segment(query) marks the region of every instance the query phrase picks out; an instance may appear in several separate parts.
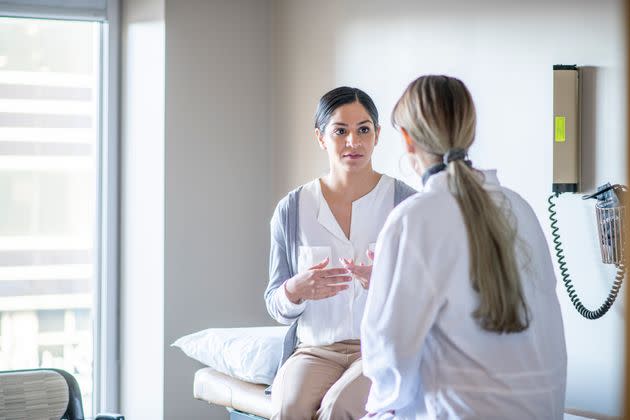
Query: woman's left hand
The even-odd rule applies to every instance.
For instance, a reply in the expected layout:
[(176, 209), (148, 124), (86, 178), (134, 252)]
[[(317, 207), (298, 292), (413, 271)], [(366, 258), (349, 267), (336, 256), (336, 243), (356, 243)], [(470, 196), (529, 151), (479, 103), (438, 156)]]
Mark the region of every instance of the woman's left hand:
[[(341, 263), (358, 279), (364, 289), (368, 289), (370, 284), (372, 269), (372, 265), (366, 265), (362, 263), (358, 265), (355, 264), (353, 259), (340, 258)], [(374, 259), (374, 253), (369, 250), (366, 253), (369, 259), (372, 260)]]

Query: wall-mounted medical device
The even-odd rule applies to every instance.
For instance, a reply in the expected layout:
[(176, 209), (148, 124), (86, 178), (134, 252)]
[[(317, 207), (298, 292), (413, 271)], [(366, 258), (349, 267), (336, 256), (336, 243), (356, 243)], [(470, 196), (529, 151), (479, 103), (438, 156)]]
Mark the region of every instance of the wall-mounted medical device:
[(553, 113), (554, 117), (553, 168), (553, 191), (558, 193), (579, 191), (580, 175), (581, 144), (580, 139), (580, 115), (579, 76), (577, 66), (555, 65), (553, 73)]
[(624, 229), (627, 218), (625, 205), (628, 187), (618, 184), (612, 185), (607, 183), (597, 188), (596, 192), (583, 196), (583, 199), (596, 199), (595, 210), (601, 256), (603, 264), (614, 264), (617, 269), (615, 279), (607, 298), (598, 309), (589, 310), (580, 301), (569, 274), (560, 237), (555, 200), (562, 193), (570, 192), (574, 193), (581, 192), (581, 176), (580, 163), (581, 159), (580, 114), (580, 69), (575, 65), (553, 65), (553, 175), (552, 194), (548, 200), (551, 225), (554, 247), (562, 278), (571, 301), (579, 313), (590, 320), (602, 317), (612, 306), (620, 290), (625, 274), (625, 244)]

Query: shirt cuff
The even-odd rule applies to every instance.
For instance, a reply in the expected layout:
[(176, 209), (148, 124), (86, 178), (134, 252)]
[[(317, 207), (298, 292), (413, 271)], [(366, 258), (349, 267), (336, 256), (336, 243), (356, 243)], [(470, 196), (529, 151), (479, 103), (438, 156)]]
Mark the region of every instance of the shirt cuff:
[(286, 295), (285, 286), (286, 282), (281, 286), (276, 289), (276, 297), (279, 311), (284, 317), (289, 318), (295, 318), (299, 316), (304, 310), (306, 306), (306, 301), (302, 301), (300, 304), (296, 304), (290, 301)]

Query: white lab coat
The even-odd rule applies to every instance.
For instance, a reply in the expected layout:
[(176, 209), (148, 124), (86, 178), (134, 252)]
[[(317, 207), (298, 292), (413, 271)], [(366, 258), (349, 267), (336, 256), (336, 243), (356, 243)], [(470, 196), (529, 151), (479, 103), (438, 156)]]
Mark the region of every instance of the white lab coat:
[(469, 273), (469, 250), (465, 225), (456, 200), (448, 191), (446, 171), (430, 177), (423, 192), (409, 198), (391, 213), (378, 239), (371, 283), (361, 328), (364, 374), (373, 381), (366, 408), (369, 413), (381, 413), (375, 418), (394, 418), (385, 411), (396, 410), (395, 419), (562, 419), (564, 406), (566, 382), (566, 351), (560, 308), (555, 289), (556, 282), (548, 247), (539, 223), (531, 207), (517, 194), (499, 185), (495, 171), (484, 171), (484, 187), (511, 209), (518, 236), (516, 249), (525, 299), (531, 314), (530, 327), (522, 333), (499, 334), (482, 330), (471, 316), (478, 305), (478, 295), (472, 288)]

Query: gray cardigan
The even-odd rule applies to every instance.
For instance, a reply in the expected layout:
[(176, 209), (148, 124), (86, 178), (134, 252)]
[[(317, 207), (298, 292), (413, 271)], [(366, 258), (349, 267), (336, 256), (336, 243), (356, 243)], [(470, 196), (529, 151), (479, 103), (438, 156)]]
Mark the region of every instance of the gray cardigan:
[[(297, 344), (297, 322), (300, 317), (288, 318), (282, 315), (272, 300), (272, 296), (276, 289), (282, 286), (284, 282), (292, 277), (297, 273), (298, 247), (298, 237), (299, 195), (302, 187), (298, 187), (282, 199), (278, 204), (271, 220), (271, 240), (269, 270), (269, 282), (264, 295), (269, 314), (280, 323), (287, 325), (291, 325), (285, 337), (282, 356), (279, 368), (293, 352)], [(405, 199), (417, 192), (402, 181), (395, 180), (394, 207)]]

